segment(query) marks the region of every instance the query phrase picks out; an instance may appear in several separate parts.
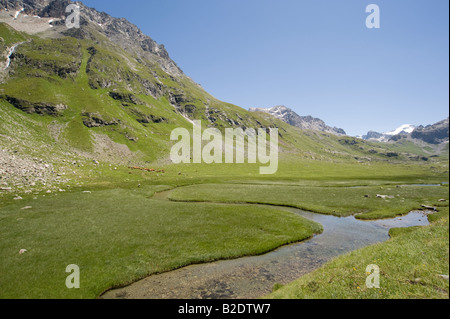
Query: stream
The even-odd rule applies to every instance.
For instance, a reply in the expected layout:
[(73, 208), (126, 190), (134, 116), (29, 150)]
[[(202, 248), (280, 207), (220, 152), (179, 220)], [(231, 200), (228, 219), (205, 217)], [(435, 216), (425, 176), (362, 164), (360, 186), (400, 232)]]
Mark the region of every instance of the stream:
[[(353, 216), (342, 218), (328, 215), (324, 215), (308, 212), (293, 208), (279, 207), (280, 209), (289, 211), (321, 224), (324, 229), (323, 233), (303, 242), (285, 246), (263, 255), (189, 266), (177, 270), (148, 277), (129, 286), (107, 292), (100, 298), (109, 299), (254, 299), (269, 294), (276, 283), (287, 284), (320, 267), (333, 258), (369, 245), (389, 240), (389, 232), (390, 228), (421, 226), (429, 225), (427, 212), (419, 211), (412, 212), (405, 216), (391, 219), (372, 221), (360, 221)], [(170, 191), (155, 194), (154, 200), (167, 200)]]
[(9, 50), (6, 56), (6, 64), (4, 68), (4, 70), (8, 69), (11, 63), (11, 57), (12, 55), (15, 51), (18, 46), (24, 43), (25, 42), (19, 42), (21, 43), (14, 44)]

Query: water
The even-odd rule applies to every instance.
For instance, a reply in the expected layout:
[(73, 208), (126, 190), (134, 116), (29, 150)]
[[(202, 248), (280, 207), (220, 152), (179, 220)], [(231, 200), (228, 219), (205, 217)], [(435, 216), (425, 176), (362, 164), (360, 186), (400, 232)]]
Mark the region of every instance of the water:
[(12, 55), (15, 51), (18, 46), (24, 43), (25, 42), (20, 42), (22, 43), (18, 43), (12, 46), (9, 51), (6, 58), (6, 66), (4, 68), (5, 70), (8, 69), (11, 63), (11, 59), (10, 59)]
[(411, 186), (422, 187), (436, 187), (441, 186), (446, 184), (444, 183), (440, 184), (414, 184), (400, 185), (403, 187)]
[[(392, 187), (397, 187), (395, 186), (404, 187), (438, 187), (450, 184), (447, 182), (443, 182), (440, 184), (412, 184), (394, 185), (389, 185)], [(373, 187), (375, 186), (351, 186), (347, 188), (355, 189), (360, 188), (366, 188)]]
[[(174, 271), (152, 276), (124, 288), (107, 292), (102, 298), (151, 299), (249, 299), (258, 298), (271, 292), (272, 288), (276, 283), (287, 284), (308, 273), (318, 268), (333, 258), (346, 253), (366, 246), (385, 241), (389, 239), (388, 230), (395, 227), (425, 226), (429, 224), (425, 212), (413, 212), (406, 216), (393, 219), (374, 221), (360, 221), (353, 217), (342, 218), (312, 213), (293, 208), (279, 207), (324, 225), (324, 232), (307, 241), (283, 247), (264, 255), (190, 266)], [(166, 199), (169, 192), (157, 195), (155, 199)]]

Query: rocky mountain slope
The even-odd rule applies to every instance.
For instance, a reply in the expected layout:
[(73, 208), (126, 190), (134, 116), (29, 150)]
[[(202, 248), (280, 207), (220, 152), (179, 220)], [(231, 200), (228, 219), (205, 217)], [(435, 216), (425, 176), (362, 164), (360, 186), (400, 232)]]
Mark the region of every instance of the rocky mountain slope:
[(290, 125), (306, 130), (314, 130), (337, 135), (346, 135), (346, 132), (342, 129), (326, 125), (324, 121), (320, 119), (309, 116), (301, 116), (296, 113), (291, 109), (284, 106), (276, 106), (267, 109), (261, 108), (250, 108), (249, 111), (252, 112), (261, 112), (270, 114), (275, 117), (281, 120)]
[[(26, 13), (30, 14), (35, 15), (43, 14), (44, 10), (48, 7), (51, 2), (55, 2), (52, 0), (21, 0), (23, 1), (17, 0), (2, 0), (0, 3), (0, 9), (3, 10), (16, 11), (24, 9)], [(63, 2), (62, 0), (57, 2)]]
[[(74, 2), (80, 7), (81, 15), (81, 20), (80, 24), (83, 26), (95, 26), (96, 31), (103, 35), (115, 43), (128, 52), (158, 63), (161, 68), (166, 72), (174, 76), (184, 76), (183, 72), (170, 57), (164, 46), (158, 44), (148, 36), (142, 33), (139, 28), (125, 19), (114, 18), (107, 14), (88, 7), (81, 2)], [(0, 3), (0, 10), (9, 10), (15, 16), (15, 20), (21, 19), (28, 24), (33, 24), (33, 18), (38, 24), (42, 18), (53, 18), (52, 22), (53, 26), (64, 25), (63, 21), (66, 16), (66, 7), (73, 2), (69, 0), (30, 0), (16, 1), (8, 0), (5, 2)], [(83, 28), (77, 29), (65, 30), (64, 34), (81, 38), (89, 38), (91, 33)]]
[(426, 126), (427, 127), (421, 126), (417, 127), (414, 131), (406, 136), (416, 140), (420, 140), (430, 144), (440, 144), (449, 142), (449, 118), (434, 124)]

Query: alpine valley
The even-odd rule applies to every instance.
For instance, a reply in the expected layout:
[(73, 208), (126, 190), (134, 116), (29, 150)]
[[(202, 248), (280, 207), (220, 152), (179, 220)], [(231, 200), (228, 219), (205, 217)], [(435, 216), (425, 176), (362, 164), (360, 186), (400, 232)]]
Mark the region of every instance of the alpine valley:
[[(80, 28), (66, 28), (68, 0), (7, 0), (0, 2), (0, 235), (0, 298), (97, 298), (114, 288), (126, 287), (151, 275), (166, 273), (191, 265), (263, 255), (283, 246), (309, 239), (325, 231), (319, 223), (291, 212), (286, 207), (345, 218), (353, 216), (358, 220), (373, 220), (403, 216), (418, 210), (435, 213), (427, 227), (392, 233), (393, 240), (377, 244), (378, 254), (373, 254), (373, 246), (345, 252), (331, 265), (331, 257), (322, 259), (309, 268), (310, 277), (302, 284), (307, 298), (373, 298), (377, 292), (372, 290), (358, 291), (354, 282), (365, 282), (365, 267), (376, 259), (390, 288), (382, 291), (383, 298), (448, 298), (448, 283), (437, 275), (448, 275), (448, 183), (448, 119), (434, 125), (417, 127), (408, 126), (391, 134), (370, 133), (363, 138), (347, 136), (343, 129), (332, 127), (311, 116), (300, 116), (285, 106), (263, 109), (242, 107), (216, 99), (180, 69), (167, 50), (126, 19), (113, 17), (77, 2), (81, 13)], [(275, 175), (259, 175), (260, 164), (175, 164), (170, 160), (171, 132), (178, 127), (193, 131), (194, 121), (201, 121), (203, 129), (216, 128), (223, 132), (228, 128), (261, 129), (269, 135), (270, 129), (278, 129), (279, 167)], [(262, 289), (253, 291), (253, 298), (276, 292), (272, 297), (294, 298), (298, 292), (287, 284), (302, 276), (293, 271), (281, 284), (268, 274)], [(81, 267), (81, 289), (66, 289), (66, 266), (75, 263)], [(232, 285), (215, 280), (218, 289), (214, 294), (207, 289), (192, 297), (206, 298), (217, 296), (240, 298), (230, 293)], [(404, 243), (401, 256), (391, 249), (392, 241)], [(116, 298), (143, 297), (135, 294), (131, 292), (114, 294)], [(254, 276), (264, 276), (263, 272), (249, 271)], [(190, 278), (186, 281), (200, 283), (201, 279)], [(357, 274), (352, 267), (363, 271)]]

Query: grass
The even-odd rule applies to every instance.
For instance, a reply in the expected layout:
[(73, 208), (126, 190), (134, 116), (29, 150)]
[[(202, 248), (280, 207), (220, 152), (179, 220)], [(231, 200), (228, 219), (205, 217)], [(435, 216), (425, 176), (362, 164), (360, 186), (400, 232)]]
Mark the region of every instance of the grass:
[[(448, 207), (443, 207), (437, 215), (430, 218), (433, 222), (431, 226), (391, 230), (391, 241), (364, 248), (335, 259), (319, 269), (302, 277), (296, 281), (283, 287), (277, 286), (277, 290), (267, 297), (275, 299), (433, 299), (449, 299), (449, 282), (439, 275), (449, 275), (449, 212)], [(374, 263), (380, 267), (380, 288), (367, 289), (366, 284), (367, 275), (366, 267)]]
[(8, 47), (16, 43), (18, 43), (26, 40), (26, 36), (24, 34), (17, 31), (8, 25), (8, 24), (1, 22), (0, 25), (0, 48), (4, 49), (6, 46)]
[[(155, 200), (150, 198), (154, 191), (168, 188), (162, 186), (137, 189), (116, 189), (84, 193), (78, 192), (41, 197), (35, 200), (31, 199), (4, 207), (0, 211), (0, 274), (0, 298), (95, 298), (109, 288), (122, 286), (152, 274), (171, 270), (187, 265), (265, 253), (282, 245), (303, 240), (322, 230), (321, 226), (294, 214), (274, 209), (243, 205), (235, 206), (193, 203), (189, 204)], [(65, 267), (70, 264), (77, 264), (81, 270), (81, 289), (70, 290), (65, 287)], [(27, 254), (19, 255), (19, 249), (28, 249)], [(25, 206), (33, 207), (23, 211)]]
[[(420, 209), (422, 205), (434, 205), (441, 199), (448, 199), (448, 186), (427, 187), (409, 186), (396, 187), (392, 186), (371, 186), (358, 188), (340, 187), (316, 187), (273, 185), (210, 184), (208, 185), (196, 185), (175, 189), (170, 196), (170, 200), (181, 201), (205, 202), (244, 203), (254, 203), (294, 207), (310, 211), (343, 217), (357, 214), (357, 219), (377, 219), (394, 217), (408, 213), (413, 210)], [(393, 196), (387, 199), (377, 198), (377, 194)]]
[[(232, 205), (193, 202), (187, 203), (164, 201), (152, 199), (153, 193), (187, 185), (173, 191), (172, 197), (179, 200), (265, 203), (269, 204), (308, 207), (343, 216), (362, 210), (386, 211), (390, 215), (407, 212), (411, 208), (423, 204), (438, 205), (440, 198), (448, 198), (448, 187), (425, 187), (385, 185), (386, 181), (371, 181), (377, 184), (359, 188), (342, 187), (358, 183), (367, 184), (370, 178), (361, 176), (359, 180), (333, 180), (267, 179), (254, 176), (242, 179), (241, 184), (228, 184), (236, 177), (231, 173), (226, 184), (217, 184), (221, 176), (209, 177), (203, 171), (194, 176), (179, 176), (176, 170), (169, 168), (165, 176), (158, 177), (140, 172), (131, 172), (122, 168), (113, 172), (108, 166), (99, 165), (94, 176), (87, 178), (85, 185), (72, 189), (70, 193), (29, 195), (22, 201), (2, 200), (0, 207), (0, 257), (2, 261), (0, 268), (0, 298), (96, 298), (108, 288), (124, 286), (148, 275), (178, 268), (186, 265), (264, 253), (285, 244), (302, 240), (321, 230), (320, 226), (295, 215), (272, 208), (263, 208), (252, 205)], [(329, 266), (318, 271), (318, 278), (307, 276), (300, 292), (297, 285), (280, 287), (271, 298), (441, 298), (449, 288), (433, 275), (447, 270), (444, 266), (448, 261), (448, 207), (440, 207), (440, 213), (430, 216), (432, 228), (415, 228), (391, 231), (392, 240), (337, 259)], [(365, 279), (363, 267), (375, 262), (387, 273), (394, 273), (399, 278), (404, 271), (405, 276), (388, 284), (378, 291), (364, 289), (363, 284)], [(81, 290), (68, 290), (65, 286), (65, 266), (76, 263), (81, 269)], [(371, 197), (377, 193), (395, 194), (395, 198), (387, 201)], [(410, 284), (414, 270), (427, 285)], [(19, 256), (19, 249), (27, 249), (28, 253)], [(82, 167), (86, 171), (96, 171), (89, 167)], [(81, 193), (88, 188), (93, 193)], [(27, 206), (33, 206), (28, 210), (21, 210)], [(210, 181), (216, 184), (200, 184)]]

